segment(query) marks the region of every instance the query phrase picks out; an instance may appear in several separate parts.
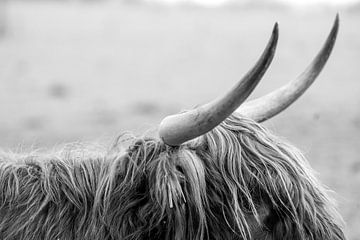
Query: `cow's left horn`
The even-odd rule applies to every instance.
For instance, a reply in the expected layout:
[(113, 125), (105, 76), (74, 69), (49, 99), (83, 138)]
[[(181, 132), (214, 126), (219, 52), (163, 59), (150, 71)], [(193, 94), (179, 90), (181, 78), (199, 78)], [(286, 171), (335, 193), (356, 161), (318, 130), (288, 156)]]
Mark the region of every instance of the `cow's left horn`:
[(258, 122), (262, 122), (274, 116), (284, 110), (300, 97), (314, 81), (320, 73), (328, 59), (334, 46), (339, 26), (339, 16), (337, 14), (331, 31), (324, 45), (318, 54), (305, 71), (297, 78), (291, 81), (286, 85), (262, 97), (245, 103), (237, 110), (240, 114), (244, 115)]
[(255, 65), (226, 95), (211, 102), (186, 112), (166, 117), (161, 123), (159, 127), (159, 135), (165, 144), (172, 146), (178, 146), (187, 141), (202, 135), (211, 130), (224, 120), (232, 113), (243, 103), (253, 90), (261, 79), (265, 72), (268, 68), (274, 56), (278, 38), (278, 24), (276, 23), (273, 29), (271, 37), (263, 53), (258, 61)]

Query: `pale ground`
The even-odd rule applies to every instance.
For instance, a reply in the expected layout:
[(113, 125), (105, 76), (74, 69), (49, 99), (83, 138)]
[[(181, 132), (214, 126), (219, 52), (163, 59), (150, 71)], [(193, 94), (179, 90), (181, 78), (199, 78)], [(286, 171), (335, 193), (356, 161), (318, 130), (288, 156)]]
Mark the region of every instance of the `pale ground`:
[[(218, 96), (231, 86), (250, 68), (262, 51), (269, 37), (274, 21), (280, 21), (280, 41), (274, 62), (252, 97), (257, 97), (282, 85), (302, 71), (319, 50), (331, 27), (336, 11), (332, 9), (324, 9), (298, 12), (281, 8), (248, 8), (232, 7), (216, 9), (204, 9), (185, 6), (178, 8), (170, 8), (150, 6), (124, 5), (112, 3), (104, 5), (90, 4), (44, 3), (12, 3), (7, 8), (7, 34), (0, 41), (0, 145), (5, 149), (13, 150), (55, 146), (70, 141), (86, 141), (109, 142), (118, 134), (127, 130), (141, 133), (156, 126), (164, 116), (189, 108)], [(341, 213), (347, 222), (346, 231), (350, 240), (360, 239), (360, 84), (359, 80), (360, 46), (360, 11), (341, 11), (341, 28), (335, 50), (319, 79), (301, 99), (284, 113), (265, 124), (274, 131), (287, 138), (303, 150), (318, 173), (322, 181), (335, 190)]]

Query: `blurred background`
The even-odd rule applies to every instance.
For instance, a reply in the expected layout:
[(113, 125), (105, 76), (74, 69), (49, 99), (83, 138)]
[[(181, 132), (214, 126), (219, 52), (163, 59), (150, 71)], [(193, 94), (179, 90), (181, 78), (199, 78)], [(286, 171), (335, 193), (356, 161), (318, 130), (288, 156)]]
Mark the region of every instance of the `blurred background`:
[(277, 88), (299, 74), (310, 62), (325, 41), (338, 11), (341, 19), (340, 32), (332, 56), (318, 79), (304, 96), (283, 113), (264, 124), (303, 150), (322, 181), (335, 191), (340, 210), (346, 221), (346, 232), (350, 240), (360, 239), (360, 81), (359, 77), (360, 49), (360, 5), (357, 1), (333, 0), (292, 0), (240, 0), (236, 1), (214, 0), (40, 0), (7, 1), (0, 0), (0, 145), (3, 149), (18, 150), (58, 146), (68, 142), (79, 141), (109, 143), (121, 132), (130, 131), (140, 134), (156, 127), (163, 117), (208, 101), (227, 90), (253, 65), (264, 49), (276, 21), (280, 22), (280, 39), (273, 63), (251, 98), (258, 97)]

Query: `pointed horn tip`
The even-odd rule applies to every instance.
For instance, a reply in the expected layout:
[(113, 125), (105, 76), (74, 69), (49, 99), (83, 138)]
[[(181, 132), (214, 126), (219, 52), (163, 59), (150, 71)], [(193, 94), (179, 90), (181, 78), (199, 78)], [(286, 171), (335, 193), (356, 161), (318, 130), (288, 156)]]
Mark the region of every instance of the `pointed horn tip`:
[(335, 18), (334, 25), (334, 29), (335, 27), (337, 32), (338, 31), (339, 25), (340, 20), (339, 13), (337, 13)]
[(339, 13), (336, 13), (336, 15), (333, 25), (333, 30), (334, 28), (337, 33), (337, 28), (338, 30), (340, 20)]
[(277, 23), (276, 21), (274, 25), (274, 30), (278, 31), (279, 25), (278, 21)]
[(339, 29), (339, 24), (340, 20), (339, 13), (337, 13), (332, 27), (331, 30), (331, 31), (328, 37), (328, 41), (333, 42), (332, 44), (334, 44), (335, 41), (337, 37)]
[(335, 21), (338, 23), (340, 19), (339, 15), (339, 11), (338, 13), (337, 11)]
[(272, 33), (272, 35), (274, 35), (278, 36), (279, 32), (279, 26), (278, 22), (275, 22)]
[(334, 24), (334, 26), (338, 27), (339, 25), (340, 20), (340, 16), (339, 13), (336, 13)]

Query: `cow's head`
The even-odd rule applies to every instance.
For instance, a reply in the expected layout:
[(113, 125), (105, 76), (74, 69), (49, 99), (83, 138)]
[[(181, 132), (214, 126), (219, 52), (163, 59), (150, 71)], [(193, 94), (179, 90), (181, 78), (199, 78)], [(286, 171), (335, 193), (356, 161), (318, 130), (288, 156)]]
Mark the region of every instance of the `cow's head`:
[(285, 86), (263, 97), (241, 105), (258, 83), (270, 64), (274, 54), (278, 37), (278, 25), (275, 25), (270, 41), (260, 59), (244, 78), (226, 95), (200, 107), (165, 118), (160, 125), (159, 130), (160, 139), (147, 138), (135, 139), (126, 154), (118, 162), (115, 173), (120, 184), (115, 184), (116, 187), (108, 188), (113, 179), (106, 178), (103, 189), (104, 193), (98, 196), (108, 202), (105, 215), (109, 226), (115, 226), (114, 233), (121, 228), (120, 238), (126, 236), (130, 239), (313, 239), (345, 239), (341, 227), (341, 218), (335, 210), (334, 203), (327, 194), (327, 190), (318, 182), (304, 157), (296, 148), (273, 135), (259, 124), (282, 111), (298, 98), (313, 82), (324, 66), (333, 48), (337, 34), (339, 21), (337, 16), (330, 34), (322, 49), (307, 69), (296, 79)]

